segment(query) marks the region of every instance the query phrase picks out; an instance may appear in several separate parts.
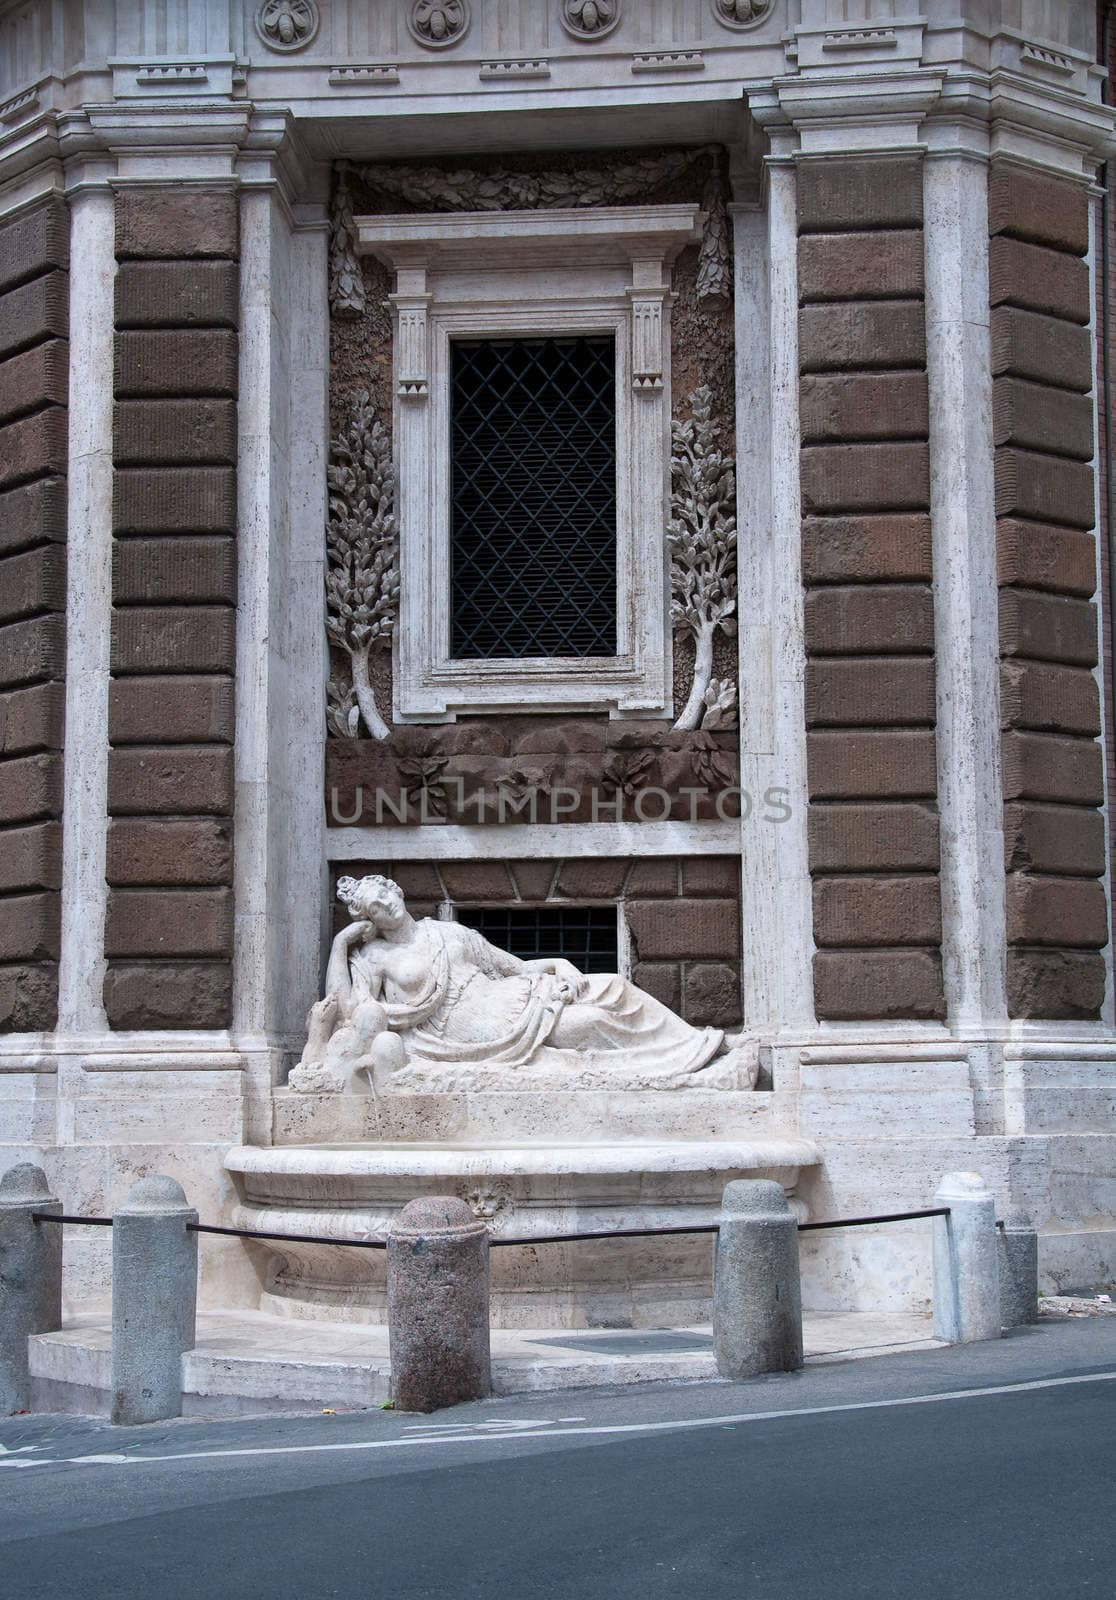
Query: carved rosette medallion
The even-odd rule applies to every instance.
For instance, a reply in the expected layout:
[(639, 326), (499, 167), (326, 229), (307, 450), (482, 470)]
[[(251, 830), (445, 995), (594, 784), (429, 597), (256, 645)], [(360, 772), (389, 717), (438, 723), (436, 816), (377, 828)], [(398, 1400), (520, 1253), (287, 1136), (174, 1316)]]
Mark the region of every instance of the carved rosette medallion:
[(408, 29), (418, 43), (428, 48), (439, 49), (454, 45), (464, 37), (471, 21), (468, 0), (415, 0), (407, 17)]
[(561, 19), (566, 31), (577, 40), (596, 41), (611, 32), (620, 20), (621, 0), (563, 0)]
[(266, 0), (257, 10), (254, 19), (257, 34), (269, 49), (288, 52), (299, 50), (310, 44), (317, 34), (320, 24), (320, 12), (315, 0)]
[(749, 28), (761, 21), (771, 12), (772, 0), (712, 0), (712, 7), (714, 15), (718, 21), (728, 28), (737, 29)]

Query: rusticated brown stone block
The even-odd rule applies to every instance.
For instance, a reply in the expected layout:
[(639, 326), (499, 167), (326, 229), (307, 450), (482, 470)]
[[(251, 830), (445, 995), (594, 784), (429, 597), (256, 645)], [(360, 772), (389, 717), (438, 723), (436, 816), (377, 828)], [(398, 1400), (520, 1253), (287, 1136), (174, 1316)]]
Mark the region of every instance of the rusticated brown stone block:
[(1085, 261), (1075, 256), (1001, 235), (990, 240), (990, 305), (1011, 304), (1083, 325), (1090, 321), (1091, 302), (1089, 272)]
[(560, 898), (576, 900), (614, 900), (621, 895), (628, 868), (628, 861), (622, 857), (607, 858), (575, 858), (562, 862), (553, 893)]
[(66, 483), (61, 477), (38, 480), (0, 494), (0, 556), (45, 541), (64, 541), (66, 536)]
[(1008, 1012), (1011, 1017), (1056, 1020), (1089, 1019), (1099, 1017), (1105, 994), (1106, 976), (1104, 956), (1098, 953), (1073, 951), (1009, 949), (1007, 953), (1007, 990)]
[(922, 443), (890, 443), (882, 444), (850, 444), (804, 447), (800, 453), (802, 506), (805, 514), (896, 509), (925, 509), (929, 503), (929, 467), (927, 446)]
[(1096, 610), (1092, 601), (1005, 587), (999, 591), (999, 627), (1002, 655), (1090, 666), (1096, 665), (1098, 647)]
[(837, 1021), (904, 1019), (942, 1020), (945, 1008), (940, 956), (930, 949), (906, 950), (863, 950), (819, 951), (814, 956), (815, 1009), (820, 1018)]
[(0, 363), (0, 421), (6, 421), (48, 403), (65, 406), (68, 399), (68, 342), (61, 339), (50, 339)]
[(226, 747), (171, 746), (150, 748), (132, 747), (111, 751), (109, 762), (109, 811), (112, 816), (173, 814), (228, 816), (232, 814), (233, 784), (232, 750)]
[(887, 877), (876, 875), (815, 878), (813, 886), (814, 937), (819, 946), (828, 947), (935, 945), (940, 941), (941, 925), (939, 887), (936, 873), (915, 876)]
[(922, 169), (920, 156), (884, 156), (801, 159), (797, 165), (797, 212), (799, 234), (862, 229), (921, 227), (923, 214)]
[(115, 278), (115, 321), (118, 329), (147, 328), (237, 327), (239, 314), (239, 277), (237, 263), (223, 260), (195, 261), (130, 261), (121, 263)]
[(68, 276), (61, 272), (50, 272), (45, 275), (0, 295), (0, 358), (5, 358), (51, 337), (64, 337), (68, 330)]
[(236, 405), (232, 399), (194, 399), (190, 400), (167, 400), (117, 401), (114, 412), (114, 460), (121, 465), (157, 465), (236, 464)]
[(1079, 256), (1087, 254), (1089, 245), (1088, 192), (1085, 185), (998, 160), (993, 162), (989, 181), (989, 222), (991, 235), (1002, 234), (1044, 245)]
[(1084, 529), (1092, 528), (1095, 520), (1095, 494), (1093, 470), (1090, 465), (1050, 455), (1010, 448), (996, 450), (995, 465), (996, 516), (1011, 516), (1039, 521), (1057, 521)]
[(801, 239), (798, 251), (799, 301), (804, 302), (919, 297), (923, 291), (923, 232), (919, 229), (806, 235)]
[(811, 799), (919, 798), (936, 795), (935, 741), (933, 732), (898, 729), (882, 731), (815, 730), (807, 735), (808, 769)]
[(693, 1026), (710, 1026), (730, 1029), (739, 1027), (742, 1020), (742, 1002), (740, 970), (737, 964), (698, 962), (686, 964), (684, 968), (682, 1004), (682, 1014)]
[(0, 962), (46, 961), (57, 960), (60, 934), (60, 897), (54, 892), (35, 892), (0, 899)]
[(1100, 744), (1092, 740), (1040, 733), (1011, 731), (1002, 736), (1002, 781), (1005, 800), (1026, 799), (1086, 806), (1100, 806), (1104, 798)]
[(1094, 451), (1092, 398), (1088, 396), (1001, 375), (994, 383), (994, 419), (995, 443), (1071, 457), (1083, 461), (1091, 461)]
[(1029, 802), (1014, 802), (1004, 807), (1005, 867), (1008, 872), (1027, 872), (1069, 876), (1100, 877), (1105, 871), (1105, 834), (1103, 813), (1097, 810), (1065, 806), (1052, 806)]
[(109, 1026), (118, 1030), (220, 1028), (230, 1025), (232, 1008), (232, 981), (231, 964), (220, 961), (198, 962), (144, 961), (109, 963), (102, 992)]
[(660, 899), (678, 895), (680, 891), (680, 863), (676, 857), (646, 857), (637, 859), (631, 863), (625, 885), (624, 892), (626, 898)]
[(112, 619), (111, 663), (113, 672), (119, 674), (170, 672), (196, 673), (202, 671), (231, 672), (235, 665), (235, 611), (230, 607), (203, 606), (169, 607), (116, 609)]
[(926, 514), (884, 514), (856, 516), (808, 517), (803, 521), (803, 581), (808, 585), (847, 582), (851, 580), (889, 581), (930, 579), (932, 568), (930, 519)]
[(7, 488), (19, 481), (65, 471), (67, 458), (67, 411), (60, 407), (52, 406), (0, 427), (0, 485)]
[(52, 544), (21, 552), (0, 560), (0, 622), (26, 617), (45, 610), (59, 610), (65, 605), (65, 553), (60, 546)]
[(114, 819), (109, 825), (106, 878), (112, 885), (223, 885), (231, 883), (232, 861), (232, 821), (214, 818), (164, 818)]
[(1067, 948), (1102, 948), (1108, 941), (1107, 908), (1103, 886), (1097, 880), (1078, 877), (1035, 876), (1014, 873), (1007, 876), (1007, 936), (1009, 944), (1049, 946)]
[(816, 655), (912, 653), (934, 650), (933, 594), (927, 585), (872, 585), (828, 586), (808, 592), (805, 598), (805, 632), (807, 651)]
[(64, 726), (64, 684), (56, 681), (14, 690), (0, 695), (0, 754), (7, 756), (45, 749), (58, 748), (62, 742)]
[(117, 679), (110, 684), (109, 737), (113, 745), (167, 743), (231, 743), (234, 731), (234, 686), (230, 676), (154, 676)]
[(676, 1013), (681, 1013), (681, 966), (676, 962), (639, 962), (632, 969), (632, 981), (637, 987), (649, 994)]
[(1001, 663), (1001, 725), (1093, 736), (1100, 733), (1100, 709), (1098, 688), (1093, 674), (1086, 669), (1021, 660), (1007, 660)]
[(687, 897), (724, 896), (739, 896), (741, 884), (740, 862), (738, 858), (727, 856), (690, 856), (681, 858), (681, 884), (682, 894)]
[(627, 907), (627, 919), (633, 943), (633, 954), (638, 962), (668, 960), (695, 960), (738, 957), (740, 944), (740, 908), (738, 900), (703, 900), (631, 901)]
[(113, 597), (116, 604), (235, 603), (238, 590), (235, 540), (228, 536), (194, 537), (178, 535), (166, 538), (115, 540), (113, 551)]
[(905, 726), (933, 725), (936, 719), (934, 665), (930, 659), (890, 656), (845, 659), (813, 659), (806, 664), (805, 707), (807, 726)]
[(1088, 329), (1036, 313), (1011, 307), (996, 307), (991, 314), (992, 375), (1010, 374), (1086, 394), (1092, 388), (1092, 348)]
[(808, 817), (811, 872), (932, 871), (939, 866), (939, 830), (937, 813), (931, 805), (910, 803), (828, 805), (811, 803)]
[(217, 328), (202, 331), (186, 330), (118, 333), (114, 338), (115, 364), (114, 391), (117, 397), (171, 397), (236, 396), (238, 377), (238, 341), (236, 333)]
[(223, 957), (231, 953), (233, 917), (232, 893), (228, 888), (146, 890), (117, 888), (110, 891), (106, 924), (106, 955), (110, 958), (126, 957), (171, 958), (188, 956)]
[(237, 195), (231, 190), (176, 189), (162, 186), (123, 188), (116, 193), (116, 255), (121, 260), (131, 257), (146, 258), (237, 257), (239, 237)]
[(23, 280), (40, 274), (52, 267), (65, 268), (69, 259), (69, 220), (68, 207), (60, 197), (51, 196), (5, 219), (0, 226), (0, 291), (7, 290)]
[(57, 966), (53, 964), (24, 965), (0, 966), (0, 1033), (50, 1030), (54, 1028), (57, 1016)]
[(208, 467), (141, 469), (117, 469), (114, 474), (113, 511), (116, 533), (232, 533), (236, 531), (237, 514), (235, 469), (222, 466)]
[(21, 891), (59, 888), (61, 879), (61, 824), (53, 820), (15, 829), (5, 829), (0, 835), (0, 893), (5, 894)]
[(1000, 584), (1066, 593), (1089, 598), (1096, 590), (1096, 542), (1093, 532), (1007, 518), (997, 522), (997, 554), (998, 576)]
[(928, 430), (927, 378), (923, 371), (887, 373), (809, 374), (800, 381), (800, 419), (803, 444), (843, 441), (897, 440), (926, 438)]
[(861, 301), (803, 307), (799, 314), (799, 362), (802, 373), (855, 369), (912, 368), (925, 364), (925, 324), (923, 302), (919, 301)]
[(441, 865), (441, 876), (451, 900), (464, 902), (507, 901), (514, 897), (514, 888), (506, 865), (498, 861), (478, 861), (447, 862)]
[(64, 619), (61, 615), (49, 614), (8, 624), (0, 630), (0, 686), (9, 687), (38, 679), (62, 677), (65, 662)]

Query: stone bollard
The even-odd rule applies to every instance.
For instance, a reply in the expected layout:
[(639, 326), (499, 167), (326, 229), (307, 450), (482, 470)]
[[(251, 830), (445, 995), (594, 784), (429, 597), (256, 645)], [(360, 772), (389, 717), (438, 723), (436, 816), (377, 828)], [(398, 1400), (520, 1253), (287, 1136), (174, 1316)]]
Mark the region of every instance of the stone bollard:
[(976, 1172), (955, 1172), (944, 1175), (934, 1199), (935, 1206), (949, 1206), (950, 1215), (933, 1219), (933, 1312), (935, 1337), (953, 1343), (964, 1343), (1001, 1337), (999, 1262), (994, 1197)]
[(397, 1410), (427, 1412), (491, 1394), (489, 1303), (489, 1249), (487, 1228), (460, 1198), (431, 1197), (414, 1200), (404, 1207), (387, 1237), (387, 1290), (392, 1399)]
[(27, 1339), (34, 1334), (54, 1331), (61, 1327), (62, 1226), (32, 1221), (33, 1212), (62, 1213), (61, 1202), (51, 1196), (45, 1172), (37, 1164), (25, 1162), (8, 1169), (0, 1179), (0, 1417), (27, 1410), (30, 1404), (30, 1380)]
[(181, 1186), (169, 1176), (155, 1175), (137, 1183), (113, 1218), (112, 1307), (112, 1383), (111, 1422), (126, 1425), (145, 1423), (182, 1415), (181, 1355), (194, 1348), (197, 1286), (197, 1235), (187, 1231), (187, 1223), (197, 1222), (197, 1212), (189, 1206)]
[(998, 1231), (998, 1252), (1001, 1324), (1003, 1328), (1012, 1328), (1038, 1322), (1038, 1236), (1023, 1213), (1014, 1208), (1006, 1215), (1004, 1228)]
[(717, 1372), (725, 1378), (740, 1379), (766, 1373), (797, 1370), (803, 1366), (803, 1339), (797, 1220), (788, 1205), (782, 1186), (770, 1180), (735, 1180), (725, 1186), (715, 1253), (713, 1307), (713, 1326)]

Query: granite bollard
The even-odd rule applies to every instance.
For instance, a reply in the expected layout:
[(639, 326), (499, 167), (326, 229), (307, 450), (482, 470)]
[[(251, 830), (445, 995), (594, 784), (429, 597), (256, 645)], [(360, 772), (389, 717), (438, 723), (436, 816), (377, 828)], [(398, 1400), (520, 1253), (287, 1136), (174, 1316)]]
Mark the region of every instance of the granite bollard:
[(58, 1329), (61, 1325), (62, 1228), (55, 1224), (34, 1222), (33, 1213), (40, 1212), (61, 1215), (62, 1203), (51, 1195), (45, 1172), (36, 1164), (25, 1161), (7, 1170), (0, 1179), (0, 1417), (30, 1408), (29, 1336)]
[(487, 1229), (462, 1200), (451, 1197), (427, 1197), (412, 1201), (402, 1209), (387, 1240), (387, 1290), (392, 1399), (397, 1410), (427, 1412), (491, 1394), (489, 1307), (489, 1250)]
[(1008, 1329), (1035, 1323), (1038, 1319), (1038, 1235), (1023, 1212), (1012, 1209), (1004, 1220), (1004, 1227), (998, 1231), (998, 1250), (1001, 1316), (1002, 1327)]
[(116, 1424), (140, 1424), (182, 1415), (181, 1357), (195, 1344), (197, 1281), (197, 1235), (186, 1228), (199, 1220), (178, 1183), (168, 1176), (154, 1175), (137, 1183), (114, 1215), (112, 1273), (112, 1376), (111, 1421)]
[(994, 1198), (979, 1175), (971, 1171), (945, 1174), (935, 1195), (933, 1204), (950, 1208), (947, 1216), (933, 1218), (933, 1317), (935, 1337), (953, 1343), (964, 1343), (1001, 1337), (1000, 1273)]
[(720, 1224), (715, 1250), (713, 1324), (716, 1363), (719, 1375), (737, 1380), (766, 1373), (797, 1370), (803, 1366), (803, 1339), (797, 1220), (788, 1205), (782, 1186), (771, 1180), (733, 1180), (724, 1189)]

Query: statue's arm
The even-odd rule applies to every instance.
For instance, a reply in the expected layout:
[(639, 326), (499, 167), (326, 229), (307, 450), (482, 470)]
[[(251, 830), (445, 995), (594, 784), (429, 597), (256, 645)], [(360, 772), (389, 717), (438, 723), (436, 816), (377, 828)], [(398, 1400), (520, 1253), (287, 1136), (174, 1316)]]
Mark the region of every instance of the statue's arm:
[(368, 922), (358, 921), (341, 930), (334, 938), (327, 967), (325, 988), (327, 994), (335, 994), (343, 1001), (349, 1001), (352, 995), (352, 980), (349, 962), (349, 951), (364, 938), (369, 930)]

